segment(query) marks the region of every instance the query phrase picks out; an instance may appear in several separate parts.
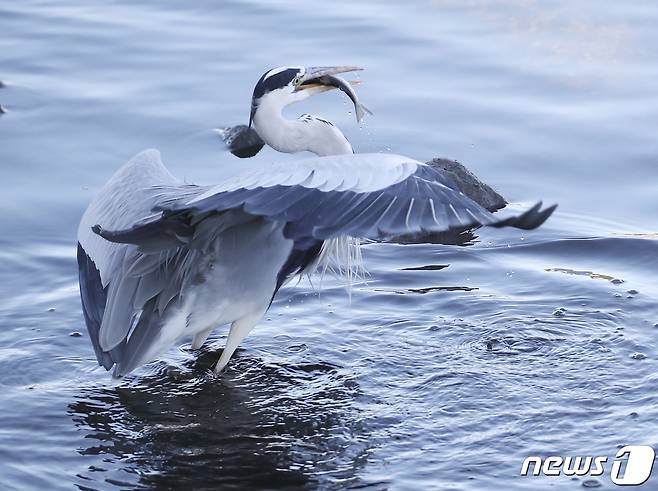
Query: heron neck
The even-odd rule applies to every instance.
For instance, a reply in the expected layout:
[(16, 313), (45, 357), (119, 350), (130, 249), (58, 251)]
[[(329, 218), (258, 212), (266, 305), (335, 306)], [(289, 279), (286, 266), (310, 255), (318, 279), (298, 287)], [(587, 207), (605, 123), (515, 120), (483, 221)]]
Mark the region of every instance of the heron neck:
[(293, 153), (308, 151), (320, 156), (354, 153), (352, 147), (341, 131), (332, 124), (314, 117), (291, 120), (284, 118), (282, 112), (284, 106), (276, 103), (278, 101), (262, 100), (254, 117), (254, 125), (257, 132), (264, 142), (276, 150), (285, 153)]

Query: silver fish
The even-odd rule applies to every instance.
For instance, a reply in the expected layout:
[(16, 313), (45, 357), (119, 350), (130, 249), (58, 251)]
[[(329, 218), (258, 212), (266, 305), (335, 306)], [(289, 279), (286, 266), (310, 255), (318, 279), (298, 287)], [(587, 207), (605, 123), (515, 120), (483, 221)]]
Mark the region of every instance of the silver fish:
[(373, 113), (359, 101), (356, 93), (352, 86), (358, 84), (359, 81), (348, 82), (340, 77), (333, 75), (325, 75), (318, 79), (322, 84), (336, 87), (342, 91), (350, 98), (354, 105), (357, 122), (362, 120), (365, 113), (372, 115)]

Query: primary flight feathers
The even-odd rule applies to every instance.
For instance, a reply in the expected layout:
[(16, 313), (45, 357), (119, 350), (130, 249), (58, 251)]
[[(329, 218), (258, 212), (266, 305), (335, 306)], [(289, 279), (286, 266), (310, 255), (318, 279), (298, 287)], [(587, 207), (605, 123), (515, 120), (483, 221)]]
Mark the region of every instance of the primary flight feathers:
[(184, 243), (186, 237), (193, 233), (195, 224), (211, 215), (235, 209), (270, 220), (285, 223), (284, 236), (291, 239), (310, 238), (324, 240), (343, 235), (376, 239), (417, 232), (440, 232), (452, 229), (485, 225), (497, 227), (509, 226), (524, 229), (535, 229), (548, 218), (556, 206), (541, 209), (541, 202), (520, 215), (498, 218), (464, 195), (449, 178), (427, 165), (405, 157), (388, 154), (359, 154), (353, 155), (323, 157), (310, 160), (288, 163), (248, 174), (209, 188), (199, 187), (197, 192), (186, 187), (186, 199), (175, 199), (163, 192), (163, 203), (153, 207), (159, 214), (144, 223), (137, 223), (127, 228), (113, 230), (100, 226), (94, 231), (111, 242), (151, 245), (159, 240), (165, 244)]

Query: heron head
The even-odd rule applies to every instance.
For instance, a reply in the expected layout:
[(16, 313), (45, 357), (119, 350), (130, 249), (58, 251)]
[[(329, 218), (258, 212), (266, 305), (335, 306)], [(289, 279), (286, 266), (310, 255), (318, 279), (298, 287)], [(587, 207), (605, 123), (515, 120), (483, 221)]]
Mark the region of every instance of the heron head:
[(351, 66), (337, 66), (333, 67), (281, 67), (272, 69), (263, 74), (255, 86), (253, 93), (249, 126), (251, 127), (254, 117), (259, 107), (265, 100), (270, 101), (282, 108), (294, 102), (300, 101), (319, 93), (336, 88), (335, 84), (331, 85), (321, 79), (325, 76), (360, 70), (363, 68)]

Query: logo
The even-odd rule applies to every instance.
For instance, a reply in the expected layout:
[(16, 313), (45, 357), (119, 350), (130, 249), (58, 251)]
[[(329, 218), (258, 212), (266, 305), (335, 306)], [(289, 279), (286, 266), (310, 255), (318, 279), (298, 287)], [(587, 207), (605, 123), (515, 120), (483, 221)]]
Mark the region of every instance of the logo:
[[(532, 475), (537, 476), (541, 474), (548, 476), (600, 476), (607, 472), (608, 457), (604, 456), (569, 457), (553, 456), (542, 458), (538, 456), (530, 456), (523, 461), (520, 474), (524, 476)], [(651, 446), (628, 445), (619, 449), (609, 468), (609, 475), (614, 484), (622, 486), (637, 486), (645, 483), (651, 475), (655, 457), (655, 451)]]

